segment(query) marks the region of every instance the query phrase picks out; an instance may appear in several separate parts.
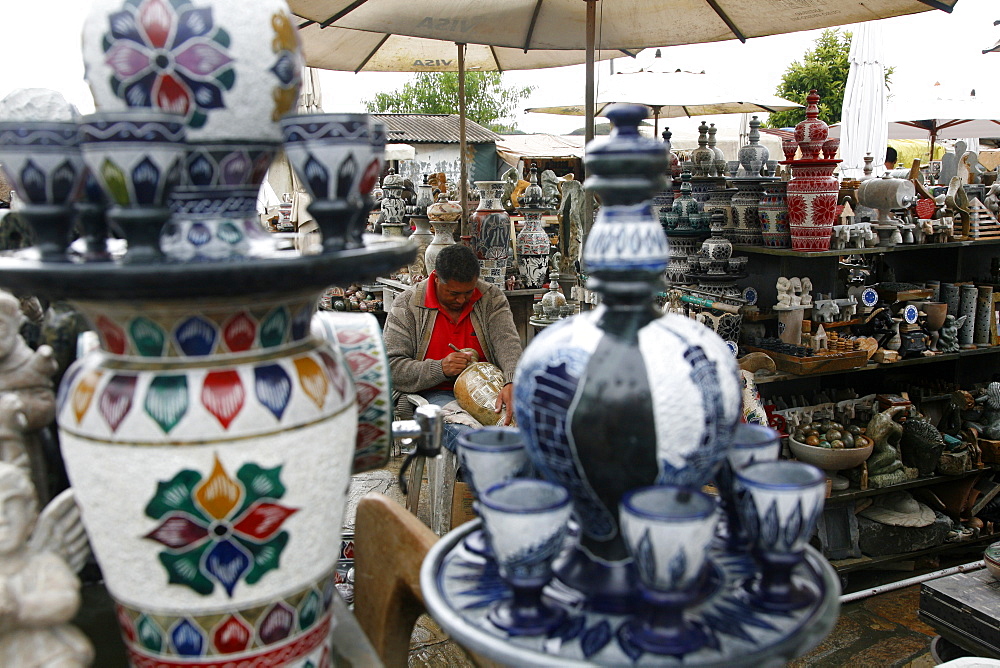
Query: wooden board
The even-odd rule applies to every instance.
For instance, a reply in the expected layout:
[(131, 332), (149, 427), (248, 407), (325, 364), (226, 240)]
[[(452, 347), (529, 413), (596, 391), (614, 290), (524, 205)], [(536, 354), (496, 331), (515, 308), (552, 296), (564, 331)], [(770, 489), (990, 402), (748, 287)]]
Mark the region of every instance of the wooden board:
[(887, 290), (876, 285), (875, 288), (882, 300), (891, 303), (903, 301), (927, 299), (933, 297), (933, 290), (929, 289), (915, 289), (899, 291)]
[(807, 375), (811, 373), (847, 370), (864, 366), (868, 361), (867, 352), (863, 350), (812, 355), (808, 357), (798, 357), (751, 346), (744, 346), (745, 350), (753, 352), (763, 352), (773, 359), (778, 370), (799, 375)]

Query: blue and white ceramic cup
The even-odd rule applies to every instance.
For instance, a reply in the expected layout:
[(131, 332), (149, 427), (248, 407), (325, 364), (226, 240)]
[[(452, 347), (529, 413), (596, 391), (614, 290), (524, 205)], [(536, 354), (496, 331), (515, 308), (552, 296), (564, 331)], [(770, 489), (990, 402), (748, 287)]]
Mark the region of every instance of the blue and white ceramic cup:
[(753, 543), (753, 552), (761, 566), (761, 575), (747, 584), (760, 606), (770, 610), (785, 611), (804, 607), (812, 603), (819, 594), (793, 579), (793, 570), (801, 562), (805, 548), (824, 505), (826, 478), (822, 471), (811, 465), (793, 461), (774, 461), (754, 464), (736, 473), (738, 482), (746, 491), (740, 507), (744, 526)]
[(720, 532), (724, 527), (728, 550), (733, 551), (745, 551), (749, 546), (749, 539), (740, 519), (738, 509), (742, 495), (745, 493), (739, 485), (736, 476), (737, 472), (755, 463), (773, 461), (778, 459), (781, 447), (779, 433), (770, 428), (759, 424), (741, 423), (736, 427), (732, 444), (720, 466), (716, 478), (721, 504), (726, 522), (720, 525)]
[(124, 261), (131, 263), (143, 263), (161, 261), (160, 235), (172, 214), (167, 204), (168, 196), (181, 181), (183, 162), (187, 148), (185, 127), (180, 116), (160, 111), (139, 109), (119, 112), (100, 112), (83, 117), (80, 124), (81, 148), (84, 160), (105, 194), (109, 205), (108, 218), (122, 229), (129, 244)]
[(565, 488), (547, 481), (524, 479), (514, 479), (494, 485), (480, 494), (481, 512), (501, 576), (513, 591), (513, 597), (495, 602), (487, 615), (491, 622), (511, 635), (537, 635), (545, 633), (556, 627), (565, 616), (565, 612), (546, 603), (541, 597), (542, 589), (552, 578), (552, 562), (563, 548), (571, 510), (570, 497)]
[(375, 158), (371, 135), (370, 117), (366, 114), (354, 113), (320, 113), (316, 114), (290, 114), (281, 119), (285, 152), (300, 181), (313, 200), (308, 209), (315, 219), (323, 236), (323, 252), (335, 252), (347, 248), (353, 221), (360, 210), (365, 209), (365, 198), (377, 182), (380, 175), (381, 160)]
[(11, 184), (25, 204), (21, 214), (35, 231), (35, 245), (43, 261), (67, 261), (65, 252), (69, 242), (69, 233), (73, 223), (73, 204), (81, 195), (87, 172), (79, 147), (79, 129), (74, 121), (2, 121), (0, 125), (0, 163)]
[[(457, 450), (463, 471), (474, 492), (480, 492), (502, 482), (526, 475), (529, 465), (523, 437), (517, 428), (491, 426), (464, 432), (457, 437)], [(470, 533), (464, 543), (465, 547), (475, 553), (485, 556), (491, 556), (492, 552), (482, 530)]]
[(706, 643), (706, 634), (697, 625), (684, 619), (684, 608), (696, 597), (706, 561), (707, 549), (713, 538), (718, 516), (716, 500), (702, 492), (688, 487), (664, 485), (631, 490), (623, 496), (620, 506), (620, 521), (623, 538), (633, 559), (638, 574), (645, 610), (628, 623), (628, 633), (635, 644), (647, 651), (660, 654), (680, 655), (695, 651)]

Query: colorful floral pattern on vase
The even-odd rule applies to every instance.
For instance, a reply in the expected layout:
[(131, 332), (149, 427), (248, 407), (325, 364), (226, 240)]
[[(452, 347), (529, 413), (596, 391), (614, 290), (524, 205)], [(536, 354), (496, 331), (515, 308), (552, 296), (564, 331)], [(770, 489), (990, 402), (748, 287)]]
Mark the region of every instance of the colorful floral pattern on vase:
[[(602, 309), (568, 318), (546, 328), (526, 349), (517, 370), (515, 411), (532, 461), (542, 477), (565, 486), (572, 495), (581, 530), (580, 549), (559, 568), (558, 579), (581, 592), (597, 608), (623, 610), (635, 605), (634, 588), (617, 522), (619, 499), (627, 490), (657, 482), (702, 485), (724, 455), (741, 410), (741, 389), (735, 361), (724, 341), (701, 325), (681, 316), (661, 316), (652, 301), (668, 261), (668, 240), (652, 216), (650, 200), (667, 165), (663, 144), (640, 137), (637, 126), (645, 114), (643, 106), (620, 105), (607, 112), (616, 127), (609, 138), (592, 141), (587, 152), (588, 187), (601, 195), (604, 205), (586, 242), (582, 259), (590, 283), (603, 298)], [(610, 282), (615, 290), (602, 290)]]
[(765, 246), (777, 248), (790, 248), (791, 242), (786, 195), (787, 182), (777, 181), (765, 185), (763, 194), (758, 208), (761, 225), (762, 238)]
[(291, 537), (281, 526), (298, 510), (279, 503), (286, 490), (280, 479), (281, 467), (263, 468), (253, 463), (245, 463), (234, 476), (230, 475), (216, 457), (210, 476), (198, 471), (182, 470), (169, 480), (161, 481), (145, 509), (145, 514), (160, 524), (144, 537), (164, 545), (159, 557), (173, 584), (185, 585), (201, 595), (210, 595), (218, 585), (231, 597), (237, 586), (252, 586), (279, 564), (282, 551)]
[[(348, 365), (338, 349), (309, 334), (318, 295), (310, 291), (285, 296), (239, 300), (223, 298), (145, 302), (73, 302), (100, 334), (102, 348), (78, 360), (67, 373), (59, 392), (57, 411), (62, 452), (87, 525), (88, 534), (114, 600), (158, 624), (165, 640), (158, 651), (190, 656), (193, 666), (214, 665), (207, 638), (197, 641), (189, 620), (215, 615), (219, 624), (230, 614), (253, 627), (272, 608), (335, 571), (337, 554), (326, 547), (338, 544), (346, 491), (356, 442), (357, 404)], [(320, 656), (326, 632), (258, 634), (258, 643), (241, 655), (248, 662), (266, 663), (270, 656)], [(148, 665), (173, 665), (155, 653)], [(280, 614), (294, 619), (294, 609)]]
[(505, 273), (511, 252), (511, 218), (502, 205), (504, 181), (481, 181), (474, 183), (481, 194), (478, 208), (469, 217), (469, 225), (471, 233), (471, 245), (480, 261), (489, 261), (489, 264), (483, 263), (482, 279), (503, 287)]
[(839, 180), (832, 175), (839, 161), (801, 160), (790, 163), (792, 177), (787, 186), (786, 198), (792, 250), (821, 251), (830, 249), (833, 229), (837, 215), (837, 198), (839, 190)]
[(827, 123), (818, 118), (819, 114), (818, 105), (821, 99), (816, 90), (812, 89), (807, 96), (806, 118), (795, 126), (794, 135), (803, 160), (816, 160), (821, 158), (821, 153), (830, 133)]
[(166, 357), (202, 357), (254, 352), (261, 353), (288, 345), (302, 345), (307, 336), (314, 307), (309, 297), (291, 297), (279, 300), (264, 299), (235, 310), (232, 304), (204, 303), (195, 314), (184, 308), (164, 306), (158, 308), (106, 309), (103, 304), (85, 303), (82, 308), (93, 316), (91, 320), (105, 350), (112, 355), (149, 358)]
[(392, 386), (381, 328), (375, 316), (369, 314), (320, 311), (314, 321), (319, 335), (338, 348), (355, 385), (358, 409), (358, 425), (352, 473), (357, 473), (385, 466), (389, 459), (392, 442), (391, 426), (393, 417)]
[(279, 146), (275, 142), (242, 143), (196, 142), (190, 143), (181, 185), (173, 190), (170, 201), (173, 214), (160, 237), (160, 248), (168, 258), (180, 261), (228, 259), (270, 254), (274, 239), (260, 226), (256, 208), (260, 186)]
[(160, 113), (146, 115), (140, 112), (126, 113), (95, 113), (82, 118), (80, 125), (81, 147), (83, 157), (89, 169), (102, 187), (110, 206), (128, 208), (158, 206), (165, 206), (168, 193), (181, 183), (182, 175), (181, 165), (186, 151), (184, 129), (181, 124)]
[(103, 111), (118, 111), (133, 107), (149, 107), (178, 114), (187, 126), (192, 140), (227, 139), (281, 140), (276, 121), (295, 108), (301, 81), (302, 57), (297, 34), (285, 0), (265, 0), (249, 3), (225, 0), (97, 0), (85, 22), (83, 33), (84, 61), (97, 108)]
[(290, 665), (299, 667), (328, 665), (332, 648), (329, 636), (332, 620), (332, 598), (335, 594), (335, 574), (326, 574), (280, 600), (228, 611), (224, 614), (183, 614), (169, 616), (149, 613), (120, 603), (116, 607), (116, 615), (124, 637), (130, 665), (143, 668), (158, 666), (205, 666), (231, 662), (237, 666), (244, 660), (254, 659), (265, 665)]

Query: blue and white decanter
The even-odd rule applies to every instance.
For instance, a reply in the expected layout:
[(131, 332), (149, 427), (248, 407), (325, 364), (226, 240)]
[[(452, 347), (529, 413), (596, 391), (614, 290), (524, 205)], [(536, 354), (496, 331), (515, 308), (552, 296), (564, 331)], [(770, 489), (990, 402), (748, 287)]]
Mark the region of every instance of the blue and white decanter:
[(601, 306), (548, 327), (527, 347), (518, 368), (515, 383), (517, 421), (525, 436), (528, 453), (541, 476), (570, 490), (581, 533), (579, 546), (555, 568), (558, 581), (578, 593), (589, 608), (609, 612), (629, 612), (636, 606), (637, 579), (618, 525), (619, 502), (628, 490), (657, 483), (699, 487), (712, 479), (719, 462), (725, 456), (741, 413), (741, 385), (733, 356), (723, 340), (703, 325), (677, 315), (660, 316), (653, 303), (669, 259), (667, 237), (652, 211), (652, 195), (661, 190), (668, 159), (663, 144), (640, 136), (637, 126), (646, 114), (644, 106), (617, 105), (607, 113), (615, 127), (610, 136), (593, 141), (587, 149), (585, 187), (600, 194), (603, 205), (585, 245), (582, 258), (589, 287), (602, 295)]

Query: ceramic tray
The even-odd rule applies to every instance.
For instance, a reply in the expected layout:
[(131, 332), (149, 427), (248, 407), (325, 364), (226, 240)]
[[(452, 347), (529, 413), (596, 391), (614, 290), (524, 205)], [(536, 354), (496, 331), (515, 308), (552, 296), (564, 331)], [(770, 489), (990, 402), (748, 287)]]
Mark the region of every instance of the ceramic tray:
[(704, 648), (682, 657), (648, 654), (629, 642), (622, 630), (629, 616), (589, 612), (573, 599), (580, 595), (557, 584), (546, 587), (548, 598), (567, 610), (566, 622), (547, 635), (511, 637), (485, 619), (490, 604), (510, 594), (494, 563), (463, 548), (463, 538), (480, 527), (480, 521), (475, 519), (448, 533), (429, 551), (421, 570), (421, 585), (428, 611), (447, 633), (466, 649), (499, 663), (514, 666), (656, 665), (730, 668), (735, 665), (781, 666), (815, 646), (833, 629), (839, 609), (839, 583), (833, 568), (812, 548), (807, 548), (805, 563), (796, 568), (795, 577), (821, 592), (815, 605), (792, 613), (766, 613), (755, 608), (741, 585), (757, 569), (749, 555), (727, 554), (720, 546), (710, 549), (711, 574), (706, 598), (688, 613), (691, 620), (701, 624), (710, 639)]

